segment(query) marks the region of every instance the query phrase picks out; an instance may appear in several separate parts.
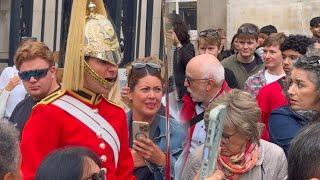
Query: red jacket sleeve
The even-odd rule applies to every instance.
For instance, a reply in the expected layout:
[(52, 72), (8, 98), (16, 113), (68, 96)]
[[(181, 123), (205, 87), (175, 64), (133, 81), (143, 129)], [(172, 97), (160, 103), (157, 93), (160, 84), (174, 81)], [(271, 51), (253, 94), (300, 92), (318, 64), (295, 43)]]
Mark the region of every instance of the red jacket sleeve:
[(117, 176), (117, 179), (122, 180), (129, 180), (136, 179), (133, 175), (133, 171), (134, 165), (133, 160), (129, 147), (129, 140), (128, 127), (125, 113), (123, 111), (120, 115), (119, 113), (119, 121), (121, 121), (121, 131), (118, 135), (120, 139), (120, 152), (118, 164), (116, 172)]
[(277, 81), (272, 83), (271, 83), (261, 88), (256, 98), (258, 104), (261, 110), (261, 118), (262, 124), (263, 122), (265, 126), (262, 132), (261, 137), (263, 139), (268, 141), (270, 140), (268, 126), (268, 121), (272, 110), (279, 108), (279, 107), (287, 104), (287, 101), (285, 97), (282, 92), (282, 88), (278, 82)]
[(21, 168), (23, 175), (23, 180), (33, 180), (36, 172), (41, 162), (46, 156), (48, 153), (57, 148), (59, 140), (59, 123), (52, 120), (56, 117), (54, 113), (48, 116), (48, 112), (42, 105), (38, 105), (33, 111), (23, 130), (22, 135), (21, 142), (20, 147), (21, 145), (22, 163)]
[(269, 103), (270, 104), (268, 96), (268, 92), (263, 89), (261, 89), (258, 94), (256, 98), (259, 106), (261, 110), (261, 121), (264, 125), (263, 130), (261, 134), (261, 139), (268, 141), (269, 141), (268, 121), (271, 112), (269, 108), (270, 107)]

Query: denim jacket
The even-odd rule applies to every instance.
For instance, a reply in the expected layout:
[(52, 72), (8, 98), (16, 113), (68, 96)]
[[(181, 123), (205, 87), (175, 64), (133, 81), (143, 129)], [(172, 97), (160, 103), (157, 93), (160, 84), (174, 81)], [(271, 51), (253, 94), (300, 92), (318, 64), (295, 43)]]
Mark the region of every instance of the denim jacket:
[[(174, 119), (170, 119), (170, 142), (171, 140), (170, 146), (171, 154), (170, 152), (171, 166), (171, 177), (174, 178), (174, 166), (176, 161), (181, 153), (183, 149), (183, 144), (186, 137), (186, 132), (184, 128)], [(152, 139), (155, 144), (165, 153), (166, 153), (166, 121), (165, 117), (162, 116), (157, 114), (154, 119), (154, 121), (158, 121), (158, 123), (157, 127), (160, 131), (160, 135), (155, 137)], [(148, 167), (150, 171), (154, 173), (154, 179), (157, 180), (161, 180), (165, 179), (165, 169), (164, 167), (160, 167), (155, 164), (146, 161), (147, 167)], [(132, 113), (131, 111), (127, 113), (127, 114), (129, 133), (129, 141), (131, 145), (132, 143)]]

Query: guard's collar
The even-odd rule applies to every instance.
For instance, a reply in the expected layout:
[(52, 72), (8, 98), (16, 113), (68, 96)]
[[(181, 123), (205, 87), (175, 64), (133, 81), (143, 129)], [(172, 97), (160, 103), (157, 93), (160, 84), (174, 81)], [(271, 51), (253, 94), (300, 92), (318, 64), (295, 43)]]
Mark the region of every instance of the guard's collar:
[(82, 101), (86, 103), (94, 105), (98, 104), (101, 100), (102, 96), (101, 94), (97, 94), (87, 89), (83, 88), (82, 88), (77, 91), (68, 91), (70, 94)]

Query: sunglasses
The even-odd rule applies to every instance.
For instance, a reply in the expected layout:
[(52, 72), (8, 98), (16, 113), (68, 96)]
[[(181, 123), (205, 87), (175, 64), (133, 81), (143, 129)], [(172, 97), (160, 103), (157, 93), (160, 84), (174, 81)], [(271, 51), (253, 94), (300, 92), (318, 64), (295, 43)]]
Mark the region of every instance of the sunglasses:
[(191, 82), (197, 81), (210, 80), (208, 78), (198, 79), (193, 79), (189, 77), (185, 77), (185, 81), (190, 85), (193, 83)]
[(139, 69), (147, 67), (151, 67), (151, 68), (159, 70), (161, 69), (161, 65), (154, 63), (150, 62), (146, 63), (138, 62), (137, 63), (133, 63), (132, 65), (133, 69)]
[(91, 174), (89, 177), (82, 179), (85, 180), (106, 180), (106, 172), (105, 168), (101, 168), (103, 169), (100, 169), (99, 173), (95, 173)]
[(253, 27), (249, 27), (243, 26), (244, 27), (240, 27), (238, 30), (238, 34), (258, 34), (258, 33), (257, 29)]
[(40, 69), (28, 71), (20, 72), (18, 74), (21, 80), (25, 81), (29, 81), (31, 78), (32, 77), (36, 79), (37, 80), (38, 80), (46, 76), (50, 68), (49, 66), (48, 68), (44, 69)]
[(219, 37), (219, 32), (216, 30), (212, 29), (209, 29), (199, 32), (199, 36), (204, 37), (210, 37), (208, 36), (213, 37)]

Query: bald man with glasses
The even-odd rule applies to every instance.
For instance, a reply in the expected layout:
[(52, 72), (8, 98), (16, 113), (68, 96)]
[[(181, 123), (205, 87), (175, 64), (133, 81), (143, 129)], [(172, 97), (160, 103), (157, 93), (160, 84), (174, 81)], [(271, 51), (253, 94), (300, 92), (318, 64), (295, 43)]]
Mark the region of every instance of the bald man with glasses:
[(175, 165), (176, 169), (177, 177), (179, 176), (189, 153), (191, 153), (196, 148), (204, 143), (206, 135), (205, 126), (203, 118), (205, 108), (215, 99), (222, 94), (231, 90), (225, 80), (224, 69), (222, 65), (216, 57), (210, 54), (203, 54), (195, 57), (191, 59), (188, 63), (186, 67), (186, 77), (184, 83), (184, 85), (187, 89), (189, 96), (184, 96), (183, 100), (183, 104), (180, 113), (181, 118), (187, 125), (189, 127), (188, 132), (188, 140), (181, 155), (180, 156)]

